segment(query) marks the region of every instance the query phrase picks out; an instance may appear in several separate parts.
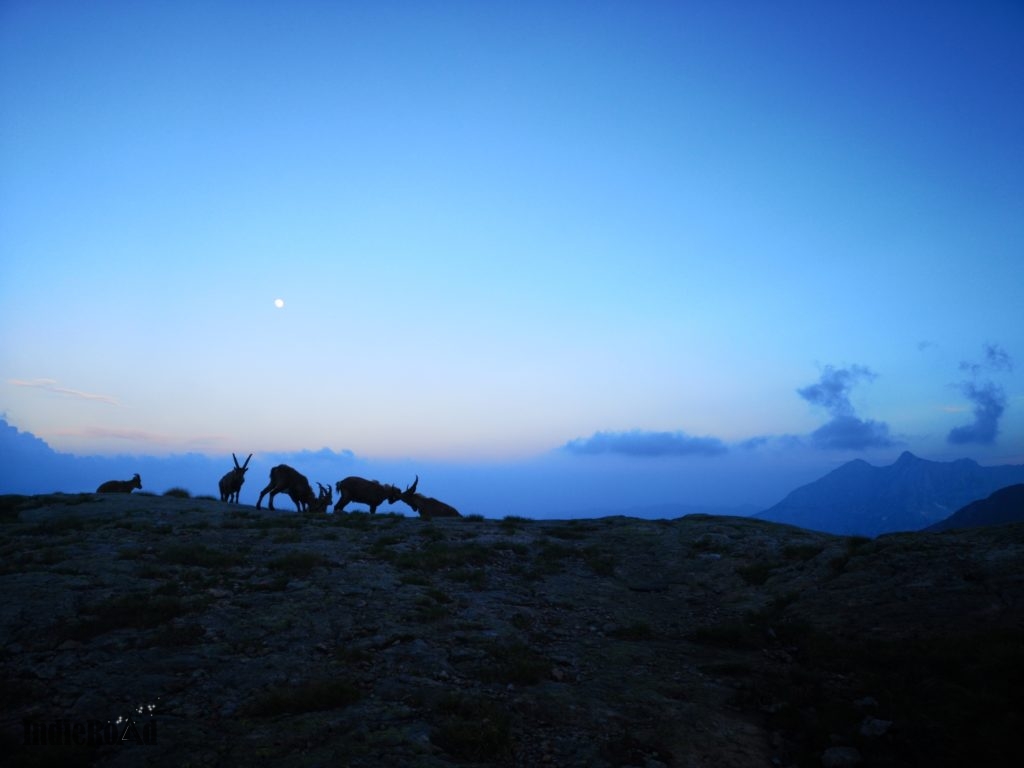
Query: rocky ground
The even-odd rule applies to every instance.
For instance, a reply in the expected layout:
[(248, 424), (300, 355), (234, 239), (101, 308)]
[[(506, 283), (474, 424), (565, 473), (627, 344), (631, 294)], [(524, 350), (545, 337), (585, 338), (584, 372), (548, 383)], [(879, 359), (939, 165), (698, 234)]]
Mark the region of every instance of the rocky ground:
[[(1022, 756), (1024, 676), (1024, 526), (886, 536), (875, 540), (831, 536), (743, 518), (692, 516), (667, 522), (619, 518), (565, 521), (459, 519), (434, 521), (359, 513), (313, 517), (191, 498), (79, 495), (0, 497), (1, 754), (16, 765), (335, 766), (694, 766), (1011, 765)], [(75, 724), (102, 737), (81, 745), (38, 743), (73, 739)], [(107, 744), (102, 736), (122, 730), (131, 717), (128, 741)]]

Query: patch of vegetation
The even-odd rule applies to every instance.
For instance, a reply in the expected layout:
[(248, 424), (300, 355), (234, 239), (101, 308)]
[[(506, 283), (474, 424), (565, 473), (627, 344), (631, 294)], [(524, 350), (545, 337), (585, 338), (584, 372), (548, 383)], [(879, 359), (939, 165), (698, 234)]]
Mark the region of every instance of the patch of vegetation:
[(158, 556), (161, 561), (169, 564), (210, 568), (228, 568), (240, 565), (245, 561), (244, 555), (236, 552), (219, 551), (201, 544), (171, 544), (164, 547)]
[(11, 523), (17, 521), (23, 504), (24, 496), (6, 494), (0, 496), (0, 523)]
[(431, 584), (430, 578), (422, 573), (410, 572), (412, 573), (404, 573), (399, 576), (399, 582), (404, 585), (423, 586), (427, 586)]
[(527, 518), (511, 515), (503, 518), (499, 523), (499, 527), (505, 534), (512, 534), (526, 527), (531, 521)]
[(804, 543), (802, 544), (791, 544), (784, 547), (782, 553), (784, 558), (788, 560), (806, 561), (814, 558), (824, 549), (824, 545), (813, 543)]
[(775, 569), (775, 565), (767, 561), (760, 561), (746, 565), (737, 567), (736, 572), (747, 584), (756, 586), (763, 585), (773, 573)]
[(552, 667), (552, 662), (525, 643), (517, 640), (503, 640), (489, 643), (484, 647), (490, 657), (489, 663), (479, 670), (478, 677), (482, 681), (502, 684), (527, 685), (534, 685), (546, 679)]
[[(703, 552), (707, 553), (714, 552), (720, 552), (723, 550), (722, 543), (711, 536), (705, 534), (690, 542), (690, 548), (695, 552)], [(687, 517), (694, 517), (692, 515)]]
[(268, 516), (261, 516), (251, 522), (247, 527), (254, 530), (268, 530), (276, 528), (298, 528), (302, 526), (303, 520), (298, 515), (288, 514), (272, 514)]
[(0, 495), (0, 522), (13, 522), (17, 520), (20, 511), (60, 505), (65, 506), (75, 506), (83, 504), (96, 502), (100, 500), (96, 495), (85, 493), (72, 494), (55, 493), (35, 495), (7, 494)]
[(511, 742), (511, 718), (507, 711), (496, 702), (477, 696), (467, 696), (450, 692), (436, 704), (435, 710), (443, 719), (431, 732), (430, 739), (435, 746), (455, 758), (472, 762), (491, 761), (507, 756)]
[(584, 563), (598, 576), (609, 577), (614, 575), (616, 563), (616, 558), (599, 547), (593, 546), (584, 549), (583, 554)]
[(295, 686), (274, 686), (255, 697), (240, 709), (243, 716), (258, 717), (269, 717), (286, 714), (294, 714), (343, 708), (356, 702), (362, 697), (357, 685), (345, 680), (311, 680)]
[(623, 626), (617, 627), (609, 632), (609, 636), (621, 640), (643, 641), (653, 639), (654, 635), (653, 629), (647, 622), (639, 621), (635, 621), (630, 624)]
[(275, 575), (271, 580), (263, 582), (253, 582), (250, 587), (252, 591), (261, 592), (277, 592), (285, 590), (290, 581), (289, 575), (283, 573)]
[(485, 521), (485, 517), (481, 514), (470, 514), (462, 516), (465, 522), (480, 523)]
[(315, 567), (329, 564), (327, 560), (319, 553), (298, 551), (293, 551), (277, 557), (268, 562), (268, 567), (274, 570), (280, 571), (292, 577), (304, 577), (309, 575)]
[(186, 489), (179, 487), (172, 487), (164, 492), (162, 496), (166, 497), (182, 499), (191, 499), (191, 493)]
[(510, 541), (497, 541), (492, 543), (492, 548), (497, 551), (508, 551), (523, 558), (530, 553), (530, 548), (525, 543)]
[(300, 531), (296, 530), (286, 530), (275, 533), (271, 539), (272, 543), (299, 543), (302, 539), (302, 535)]
[(568, 525), (551, 528), (546, 531), (547, 535), (553, 538), (568, 540), (581, 540), (587, 537), (587, 531)]
[(189, 612), (189, 609), (181, 598), (139, 593), (131, 593), (117, 596), (88, 608), (88, 617), (63, 628), (60, 634), (66, 639), (85, 641), (106, 633), (120, 629), (149, 629), (166, 623)]
[(423, 597), (417, 600), (415, 608), (414, 619), (421, 623), (431, 623), (447, 617), (451, 614), (448, 606), (435, 602), (427, 597)]
[(389, 548), (404, 541), (404, 537), (396, 535), (382, 535), (370, 544), (367, 551), (371, 556), (386, 559), (391, 557), (392, 553)]
[(108, 525), (110, 521), (101, 517), (87, 517), (70, 514), (66, 514), (39, 523), (24, 529), (23, 532), (28, 535), (34, 535), (55, 536), (70, 533), (75, 533), (102, 528)]
[(477, 591), (484, 589), (487, 582), (487, 572), (482, 568), (459, 568), (448, 571), (447, 576), (450, 580), (466, 584), (470, 588)]
[(418, 535), (430, 541), (437, 542), (444, 540), (445, 536), (444, 532), (437, 527), (433, 522), (428, 522), (418, 530)]
[(431, 542), (420, 548), (394, 555), (392, 561), (396, 567), (405, 570), (417, 570), (430, 572), (453, 568), (463, 568), (471, 566), (483, 566), (490, 563), (494, 555), (493, 549), (476, 543), (451, 544), (442, 542)]
[(137, 546), (133, 547), (124, 547), (118, 550), (117, 557), (118, 560), (138, 560), (145, 552), (145, 548)]
[(747, 621), (739, 620), (729, 620), (708, 626), (698, 628), (686, 636), (690, 641), (700, 644), (717, 647), (740, 649), (755, 649), (763, 646), (766, 633), (760, 628)]
[(374, 522), (373, 517), (367, 512), (353, 511), (351, 512), (344, 512), (332, 513), (329, 517), (336, 525), (357, 530), (367, 530), (373, 526)]
[(202, 641), (207, 631), (198, 623), (190, 622), (179, 625), (170, 625), (161, 629), (146, 645), (153, 647), (180, 647), (198, 644)]
[(534, 561), (533, 566), (534, 575), (540, 576), (545, 575), (551, 575), (562, 572), (565, 566), (564, 561), (569, 558), (576, 556), (577, 552), (574, 547), (543, 541)]
[(371, 661), (374, 656), (368, 649), (349, 646), (340, 646), (335, 649), (333, 655), (335, 660), (341, 664), (350, 665)]

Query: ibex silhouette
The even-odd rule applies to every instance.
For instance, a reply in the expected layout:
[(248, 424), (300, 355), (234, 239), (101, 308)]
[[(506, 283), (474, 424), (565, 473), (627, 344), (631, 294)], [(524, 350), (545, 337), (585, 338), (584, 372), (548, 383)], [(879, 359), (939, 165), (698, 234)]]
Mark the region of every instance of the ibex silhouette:
[(240, 490), (244, 482), (248, 464), (253, 454), (249, 454), (243, 465), (240, 466), (233, 452), (232, 455), (235, 467), (221, 478), (219, 482), (219, 488), (222, 502), (229, 502), (238, 503)]
[(402, 491), (394, 485), (386, 485), (377, 481), (369, 480), (359, 477), (351, 476), (336, 482), (336, 489), (339, 495), (339, 499), (334, 508), (334, 512), (341, 512), (349, 502), (354, 502), (366, 504), (370, 507), (370, 513), (375, 514), (376, 508), (386, 500), (393, 505), (401, 498)]
[(131, 480), (124, 481), (116, 480), (106, 481), (99, 486), (96, 493), (130, 493), (135, 489), (142, 489), (140, 474), (136, 473)]
[(273, 501), (275, 495), (281, 492), (287, 493), (296, 505), (298, 512), (306, 511), (316, 498), (306, 477), (288, 465), (281, 464), (272, 468), (270, 472), (270, 482), (260, 493), (256, 507), (260, 509), (262, 500), (266, 494), (270, 494), (268, 508), (274, 510)]

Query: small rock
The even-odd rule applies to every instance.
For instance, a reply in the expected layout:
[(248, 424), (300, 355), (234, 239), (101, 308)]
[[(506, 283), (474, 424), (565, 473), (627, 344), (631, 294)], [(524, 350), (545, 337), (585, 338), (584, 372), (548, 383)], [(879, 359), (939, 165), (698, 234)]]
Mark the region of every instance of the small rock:
[(861, 764), (862, 760), (862, 756), (856, 748), (843, 746), (838, 746), (829, 748), (822, 753), (821, 760), (821, 764), (823, 768), (853, 768)]
[(892, 725), (892, 721), (875, 718), (871, 717), (867, 717), (863, 722), (860, 729), (861, 736), (870, 737), (878, 737), (884, 735)]

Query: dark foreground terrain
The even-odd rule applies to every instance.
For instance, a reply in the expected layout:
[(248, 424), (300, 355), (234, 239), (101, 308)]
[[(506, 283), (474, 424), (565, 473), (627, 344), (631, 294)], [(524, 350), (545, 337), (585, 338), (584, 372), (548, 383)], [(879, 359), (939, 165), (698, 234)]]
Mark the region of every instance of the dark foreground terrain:
[(362, 513), (309, 517), (202, 500), (135, 495), (119, 497), (76, 496), (0, 497), (0, 644), (0, 759), (17, 765), (190, 766), (684, 766), (1013, 765), (1024, 753), (1024, 525), (886, 536), (875, 540), (832, 536), (744, 518), (693, 516), (668, 522), (621, 518), (569, 521), (455, 519), (434, 521)]

